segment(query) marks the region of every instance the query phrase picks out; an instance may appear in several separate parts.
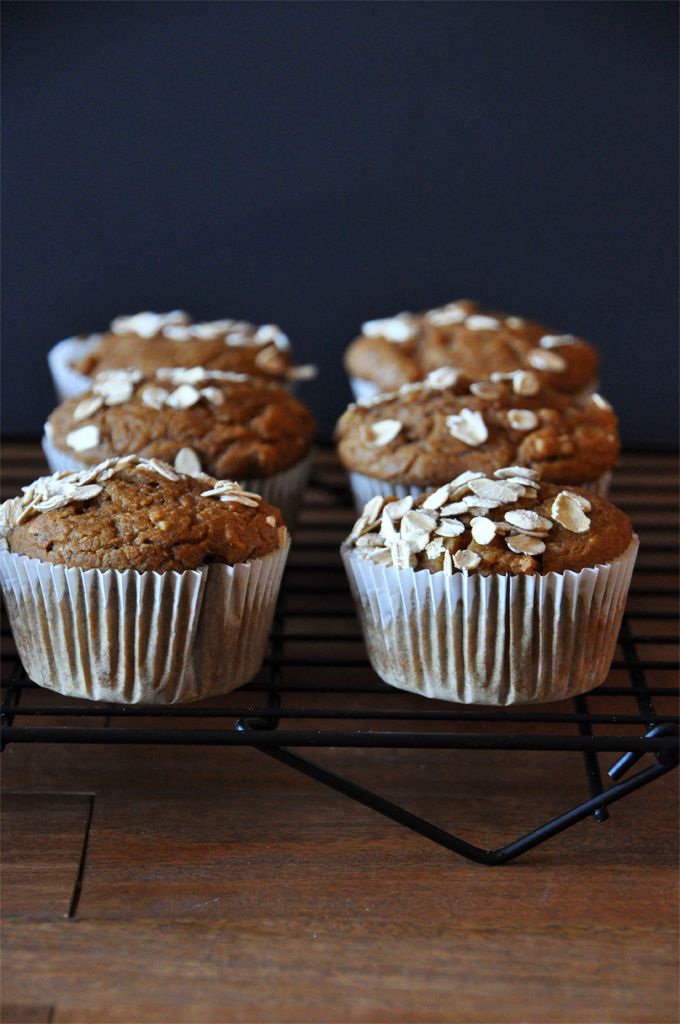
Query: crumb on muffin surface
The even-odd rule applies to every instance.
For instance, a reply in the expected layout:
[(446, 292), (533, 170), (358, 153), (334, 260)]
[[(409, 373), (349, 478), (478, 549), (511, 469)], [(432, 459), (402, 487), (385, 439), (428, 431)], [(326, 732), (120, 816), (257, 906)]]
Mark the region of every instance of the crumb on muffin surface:
[(612, 468), (620, 451), (617, 418), (608, 403), (597, 394), (576, 404), (570, 397), (548, 388), (533, 371), (521, 371), (489, 381), (474, 381), (452, 368), (439, 368), (421, 382), (402, 386), (399, 390), (352, 404), (338, 422), (336, 433), (339, 457), (346, 469), (382, 480), (423, 487), (442, 484), (465, 470), (488, 472), (502, 465), (521, 465), (540, 470), (543, 480), (574, 484), (595, 479)]
[(432, 573), (476, 572), (481, 574), (540, 575), (550, 572), (577, 571), (612, 561), (624, 553), (633, 539), (632, 524), (624, 513), (604, 499), (577, 488), (564, 488), (539, 481), (537, 471), (510, 465), (491, 474), (468, 472), (416, 500), (409, 496), (400, 500), (375, 496), (369, 500), (345, 543), (371, 563), (402, 569), (426, 570)]
[(67, 452), (86, 465), (93, 465), (108, 457), (134, 453), (175, 464), (184, 471), (205, 471), (221, 479), (265, 477), (284, 470), (299, 462), (310, 451), (316, 426), (308, 408), (277, 384), (243, 374), (197, 367), (162, 367), (149, 377), (132, 368), (104, 372), (96, 376), (89, 391), (61, 403), (48, 418), (46, 429), (50, 442), (61, 451)]
[(553, 389), (576, 394), (592, 384), (597, 374), (598, 358), (596, 350), (586, 342), (569, 334), (558, 334), (536, 322), (487, 310), (474, 301), (460, 300), (420, 314), (405, 313), (364, 324), (360, 335), (350, 344), (345, 355), (345, 366), (351, 376), (373, 382), (382, 390), (390, 390), (406, 383), (422, 380), (429, 372), (443, 366), (454, 366), (476, 380), (488, 378), (492, 372), (511, 372), (522, 369), (535, 369)]
[(199, 478), (180, 474), (164, 463), (135, 456), (108, 460), (93, 468), (76, 472), (62, 472), (40, 479), (23, 489), (23, 495), (0, 505), (0, 538), (9, 552), (71, 567), (166, 572), (197, 568), (209, 562), (235, 564), (265, 556), (285, 545), (287, 534), (278, 509), (229, 481), (217, 481), (203, 473)]

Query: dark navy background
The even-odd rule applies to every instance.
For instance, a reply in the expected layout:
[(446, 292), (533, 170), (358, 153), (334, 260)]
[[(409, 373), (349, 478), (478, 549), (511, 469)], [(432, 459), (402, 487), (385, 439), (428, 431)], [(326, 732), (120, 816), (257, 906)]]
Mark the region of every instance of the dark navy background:
[(677, 436), (677, 7), (669, 3), (20, 3), (4, 4), (3, 424), (7, 435), (37, 433), (53, 400), (44, 354), (62, 336), (103, 328), (116, 313), (184, 307), (201, 319), (228, 316), (281, 324), (294, 341), (300, 360), (319, 362), (323, 376), (305, 391), (327, 434), (348, 397), (340, 356), (361, 320), (468, 296), (590, 338), (603, 351), (603, 390), (620, 412), (625, 442), (640, 445), (673, 445)]

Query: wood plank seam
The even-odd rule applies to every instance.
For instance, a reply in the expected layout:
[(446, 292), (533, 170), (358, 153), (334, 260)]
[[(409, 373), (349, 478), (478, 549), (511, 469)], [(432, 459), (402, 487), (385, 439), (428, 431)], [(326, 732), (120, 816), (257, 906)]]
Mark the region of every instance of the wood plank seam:
[(89, 802), (87, 819), (83, 838), (83, 842), (75, 881), (72, 896), (67, 917), (73, 920), (76, 916), (81, 894), (86, 862), (90, 831), (92, 822), (95, 800), (95, 794), (90, 794), (88, 798)]

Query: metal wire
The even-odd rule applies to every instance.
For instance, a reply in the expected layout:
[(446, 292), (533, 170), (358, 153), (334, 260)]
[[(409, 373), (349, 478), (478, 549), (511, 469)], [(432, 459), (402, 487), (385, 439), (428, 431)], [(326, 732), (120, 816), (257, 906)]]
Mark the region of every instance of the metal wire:
[[(618, 501), (628, 512), (640, 514), (641, 556), (631, 588), (632, 600), (661, 603), (658, 611), (650, 606), (628, 615), (623, 624), (611, 680), (592, 693), (567, 703), (521, 708), (466, 707), (430, 701), (386, 687), (369, 669), (338, 553), (339, 544), (354, 517), (343, 478), (327, 452), (322, 461), (287, 572), (264, 670), (253, 682), (222, 698), (197, 705), (163, 707), (92, 704), (46, 694), (27, 679), (16, 658), (8, 628), (3, 626), (2, 743), (164, 744), (253, 747), (461, 855), (486, 865), (501, 865), (590, 815), (604, 822), (611, 804), (675, 767), (678, 762), (678, 715), (666, 706), (677, 695), (677, 619), (671, 602), (675, 595), (674, 523), (668, 521), (675, 509), (671, 482), (655, 481), (656, 503), (651, 507), (641, 499), (645, 471), (630, 472)], [(546, 751), (569, 751), (581, 754), (589, 799), (495, 852), (480, 849), (293, 752), (290, 748), (329, 747)], [(619, 755), (604, 773), (612, 783), (605, 790), (599, 758), (607, 752)], [(22, 484), (32, 475), (18, 462), (13, 473)], [(652, 762), (631, 776), (634, 764), (649, 755)], [(656, 699), (665, 702), (661, 713), (655, 706)]]

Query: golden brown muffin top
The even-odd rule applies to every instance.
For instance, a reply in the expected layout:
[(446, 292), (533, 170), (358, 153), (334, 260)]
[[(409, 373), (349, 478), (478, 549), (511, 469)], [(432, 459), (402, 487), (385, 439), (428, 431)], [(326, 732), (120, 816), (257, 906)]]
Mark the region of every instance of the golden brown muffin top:
[(163, 314), (148, 312), (115, 318), (108, 333), (91, 336), (97, 342), (91, 350), (73, 363), (73, 368), (86, 376), (92, 376), (103, 370), (133, 367), (148, 375), (160, 367), (189, 367), (200, 366), (210, 369), (252, 374), (276, 380), (308, 379), (316, 371), (310, 366), (292, 367), (289, 339), (277, 325), (269, 324), (258, 327), (248, 322), (226, 319), (209, 322), (193, 322), (187, 313), (177, 310)]
[(131, 455), (121, 459), (111, 458), (90, 469), (74, 472), (61, 471), (22, 488), (22, 496), (6, 501), (0, 506), (0, 545), (13, 553), (71, 567), (165, 572), (194, 569), (212, 561), (232, 565), (263, 557), (287, 544), (287, 535), (279, 510), (231, 481), (218, 481), (204, 474), (197, 478), (178, 473), (163, 462)]
[(453, 571), (526, 575), (582, 569), (610, 562), (625, 553), (633, 538), (631, 522), (625, 514), (604, 499), (575, 488), (564, 489), (540, 482), (537, 471), (510, 465), (491, 474), (467, 472), (416, 501), (410, 495), (400, 500), (375, 495), (365, 506), (346, 543), (371, 562), (389, 567), (420, 569), (452, 575)]
[(421, 314), (401, 313), (394, 317), (366, 322), (362, 328), (362, 334), (351, 343), (345, 355), (345, 368), (354, 377), (371, 381), (383, 391), (396, 388), (403, 384), (421, 380), (431, 371), (443, 366), (453, 366), (475, 380), (489, 379), (493, 371), (507, 373), (519, 370), (532, 370), (540, 372), (545, 384), (557, 390), (573, 394), (593, 385), (598, 370), (598, 355), (591, 345), (571, 335), (557, 334), (540, 324), (519, 317), (488, 311), (470, 300), (461, 300)]
[(597, 394), (577, 404), (570, 398), (544, 386), (535, 371), (517, 371), (509, 378), (494, 374), (495, 380), (473, 382), (450, 367), (434, 371), (422, 382), (403, 386), (398, 392), (387, 393), (352, 404), (337, 423), (338, 455), (346, 468), (381, 480), (423, 487), (442, 484), (467, 469), (489, 473), (502, 465), (521, 465), (540, 470), (544, 480), (576, 484), (595, 479), (613, 467), (620, 449), (616, 417), (608, 403)]
[(256, 377), (200, 368), (161, 368), (153, 376), (143, 377), (140, 370), (105, 371), (97, 375), (89, 391), (56, 407), (45, 426), (49, 441), (88, 466), (111, 456), (133, 453), (169, 462), (184, 473), (205, 471), (221, 479), (265, 477), (296, 465), (310, 450), (316, 426), (309, 410), (280, 386)]

